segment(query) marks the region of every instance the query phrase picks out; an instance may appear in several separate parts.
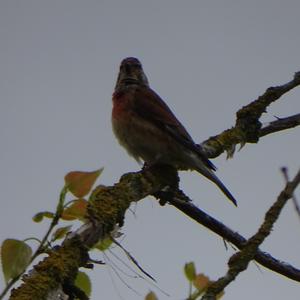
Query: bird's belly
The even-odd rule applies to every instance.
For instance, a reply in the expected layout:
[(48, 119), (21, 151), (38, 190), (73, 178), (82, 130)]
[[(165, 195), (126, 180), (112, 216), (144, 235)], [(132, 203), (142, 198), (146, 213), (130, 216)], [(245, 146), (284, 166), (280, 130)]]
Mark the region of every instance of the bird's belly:
[(150, 164), (159, 163), (169, 164), (178, 167), (182, 167), (181, 157), (182, 155), (182, 151), (180, 151), (181, 146), (175, 141), (160, 129), (148, 122), (141, 120), (139, 116), (133, 115), (128, 113), (128, 115), (121, 118), (112, 118), (112, 122), (113, 130), (120, 143), (127, 151), (131, 155), (138, 161), (142, 160)]

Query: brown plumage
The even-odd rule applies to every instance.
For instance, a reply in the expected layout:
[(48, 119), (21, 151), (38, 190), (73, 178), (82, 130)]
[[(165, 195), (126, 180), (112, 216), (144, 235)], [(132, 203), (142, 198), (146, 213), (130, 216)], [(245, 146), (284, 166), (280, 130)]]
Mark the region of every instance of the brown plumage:
[(214, 173), (216, 169), (214, 165), (207, 159), (200, 146), (195, 144), (193, 140), (189, 134), (167, 105), (149, 86), (147, 78), (143, 71), (141, 64), (137, 59), (129, 57), (123, 60), (121, 64), (118, 78), (113, 97), (112, 123), (114, 132), (120, 143), (127, 151), (131, 155), (138, 161), (143, 161), (151, 165), (158, 163), (168, 164), (173, 166), (178, 169), (188, 169), (197, 171), (216, 184), (231, 201), (236, 205), (236, 200)]

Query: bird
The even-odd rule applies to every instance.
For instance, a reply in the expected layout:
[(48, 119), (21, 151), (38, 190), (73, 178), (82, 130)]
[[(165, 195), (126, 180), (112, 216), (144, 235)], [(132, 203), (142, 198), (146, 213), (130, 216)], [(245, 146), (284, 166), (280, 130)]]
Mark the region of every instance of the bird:
[(195, 143), (190, 135), (168, 106), (156, 92), (150, 88), (148, 80), (143, 70), (141, 62), (136, 57), (127, 57), (121, 62), (116, 84), (112, 97), (113, 106), (111, 119), (113, 132), (119, 142), (136, 161), (140, 163), (143, 161), (146, 165), (151, 166), (157, 164), (169, 165), (179, 170), (195, 170), (217, 185), (220, 189), (235, 206), (237, 206), (237, 201), (221, 181), (215, 174), (216, 168), (212, 162), (207, 158), (201, 146)]

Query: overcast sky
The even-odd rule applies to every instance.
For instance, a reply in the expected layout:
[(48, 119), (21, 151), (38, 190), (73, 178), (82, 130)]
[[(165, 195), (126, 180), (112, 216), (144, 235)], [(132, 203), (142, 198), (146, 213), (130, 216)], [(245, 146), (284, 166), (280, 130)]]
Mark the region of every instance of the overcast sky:
[[(111, 130), (111, 96), (115, 83), (120, 61), (127, 56), (134, 56), (140, 59), (153, 89), (166, 101), (194, 138), (199, 142), (234, 125), (236, 111), (260, 95), (270, 86), (286, 83), (300, 67), (299, 61), (300, 37), (300, 2), (296, 0), (242, 1), (180, 1), (174, 0), (136, 1), (23, 0), (0, 0), (0, 136), (1, 140), (0, 161), (0, 184), (1, 198), (0, 239), (11, 238), (23, 239), (31, 236), (42, 237), (48, 224), (34, 224), (30, 219), (36, 212), (55, 209), (59, 192), (63, 185), (63, 176), (70, 170), (92, 170), (105, 166), (104, 172), (98, 183), (112, 185), (126, 172), (139, 170), (139, 166), (117, 143)], [(182, 270), (187, 261), (195, 261), (198, 270), (215, 279), (225, 274), (227, 261), (234, 251), (225, 249), (222, 239), (169, 206), (161, 207), (150, 197), (136, 204), (126, 216), (122, 244), (157, 281), (160, 288), (171, 296), (167, 297), (144, 280), (129, 277), (117, 269), (118, 273), (131, 288), (126, 287), (110, 267), (127, 269), (110, 254), (107, 266), (97, 266), (90, 273), (93, 284), (93, 299), (142, 299), (150, 289), (161, 299), (184, 299), (189, 291)], [(251, 236), (261, 223), (265, 212), (285, 185), (279, 168), (287, 165), (291, 178), (299, 168), (300, 128), (264, 137), (258, 144), (247, 145), (230, 160), (223, 155), (213, 161), (218, 167), (218, 175), (238, 200), (238, 209), (230, 204), (218, 188), (196, 173), (181, 172), (181, 186), (199, 207), (246, 237)], [(300, 284), (251, 263), (247, 271), (242, 274), (226, 289), (224, 299), (299, 299)], [(292, 203), (288, 203), (278, 221), (271, 236), (264, 242), (261, 249), (300, 268), (300, 221), (293, 208)], [(263, 118), (265, 122), (300, 112), (300, 89), (297, 88), (269, 107)], [(125, 256), (114, 249), (120, 258), (132, 267)], [(102, 253), (94, 253), (93, 258), (104, 259)], [(299, 188), (297, 194), (300, 201)]]

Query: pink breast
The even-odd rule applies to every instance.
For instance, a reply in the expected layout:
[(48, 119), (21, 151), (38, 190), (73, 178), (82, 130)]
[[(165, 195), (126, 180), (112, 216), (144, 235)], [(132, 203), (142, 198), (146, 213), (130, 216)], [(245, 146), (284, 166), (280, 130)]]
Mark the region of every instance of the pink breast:
[(130, 105), (131, 107), (130, 95), (123, 93), (114, 93), (112, 98), (113, 102), (112, 117), (115, 119), (121, 119), (129, 115), (130, 113)]

